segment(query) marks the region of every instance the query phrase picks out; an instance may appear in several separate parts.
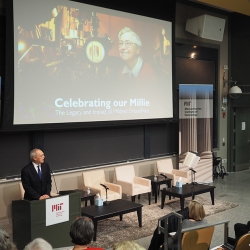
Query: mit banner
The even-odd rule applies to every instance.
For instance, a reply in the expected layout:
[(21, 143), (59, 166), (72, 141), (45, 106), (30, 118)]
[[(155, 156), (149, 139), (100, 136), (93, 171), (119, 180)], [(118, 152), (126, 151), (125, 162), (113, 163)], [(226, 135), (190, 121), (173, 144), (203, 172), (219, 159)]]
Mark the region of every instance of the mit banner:
[(213, 116), (213, 101), (214, 100), (210, 99), (205, 102), (204, 99), (191, 100), (187, 99), (182, 99), (184, 100), (180, 100), (180, 111), (179, 116), (181, 119), (196, 118), (212, 118)]
[(68, 195), (66, 196), (62, 196), (51, 199), (47, 199), (46, 202), (46, 226), (48, 226), (60, 223), (67, 221), (69, 221), (69, 197)]
[(186, 163), (188, 152), (196, 152), (200, 159), (193, 167), (196, 172), (195, 177), (197, 182), (212, 182), (212, 146), (213, 124), (213, 85), (197, 84), (180, 84), (179, 93), (179, 110), (180, 124), (179, 128), (180, 154), (185, 161), (179, 163), (179, 169), (189, 172), (189, 168)]

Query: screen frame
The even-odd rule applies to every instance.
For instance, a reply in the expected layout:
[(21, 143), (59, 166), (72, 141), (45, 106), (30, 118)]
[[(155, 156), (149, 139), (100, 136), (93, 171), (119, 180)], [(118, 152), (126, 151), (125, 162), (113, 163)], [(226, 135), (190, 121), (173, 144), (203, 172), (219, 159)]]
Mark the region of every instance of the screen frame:
[[(4, 95), (2, 95), (2, 100), (4, 104), (2, 107), (2, 114), (1, 131), (26, 131), (66, 129), (96, 127), (117, 126), (136, 125), (158, 123), (163, 123), (177, 121), (178, 119), (178, 98), (176, 97), (177, 89), (175, 85), (175, 55), (174, 51), (175, 41), (175, 6), (176, 4), (174, 0), (168, 1), (168, 3), (163, 3), (158, 0), (149, 6), (141, 5), (137, 4), (136, 7), (131, 0), (121, 3), (113, 0), (109, 1), (101, 1), (97, 0), (91, 1), (86, 0), (82, 1), (72, 1), (115, 10), (153, 18), (168, 21), (172, 23), (172, 45), (171, 43), (172, 51), (172, 94), (173, 118), (149, 119), (130, 120), (108, 121), (80, 122), (39, 124), (15, 125), (13, 124), (14, 104), (14, 44), (13, 5), (13, 1), (6, 1), (6, 52), (6, 56), (5, 79), (5, 88)], [(131, 6), (134, 6), (133, 10), (131, 12)]]

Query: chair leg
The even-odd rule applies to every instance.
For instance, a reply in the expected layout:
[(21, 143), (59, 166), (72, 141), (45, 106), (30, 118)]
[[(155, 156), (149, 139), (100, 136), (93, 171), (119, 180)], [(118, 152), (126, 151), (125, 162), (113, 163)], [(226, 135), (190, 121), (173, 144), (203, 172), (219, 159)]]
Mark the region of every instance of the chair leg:
[(139, 193), (138, 198), (140, 201), (140, 195)]
[(131, 196), (131, 201), (134, 202), (135, 202), (135, 196)]
[[(151, 205), (151, 192), (149, 192), (148, 195), (149, 205)], [(155, 193), (155, 195), (156, 195), (156, 194)]]
[(87, 200), (85, 200), (85, 208), (87, 205)]

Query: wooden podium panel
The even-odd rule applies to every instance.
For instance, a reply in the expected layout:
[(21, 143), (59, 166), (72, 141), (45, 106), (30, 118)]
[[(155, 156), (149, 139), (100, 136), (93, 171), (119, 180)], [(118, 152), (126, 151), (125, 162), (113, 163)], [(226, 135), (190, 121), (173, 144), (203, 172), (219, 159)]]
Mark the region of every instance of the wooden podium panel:
[(45, 200), (37, 200), (33, 201), (21, 200), (12, 201), (12, 209), (13, 231), (13, 240), (16, 245), (18, 249), (23, 249), (28, 243), (34, 239), (39, 237), (44, 239), (49, 242), (52, 246), (54, 248), (64, 247), (72, 245), (71, 240), (69, 233), (71, 224), (75, 217), (81, 215), (81, 193), (76, 191), (76, 192), (68, 194), (69, 196), (69, 221), (49, 226), (46, 226), (46, 204)]

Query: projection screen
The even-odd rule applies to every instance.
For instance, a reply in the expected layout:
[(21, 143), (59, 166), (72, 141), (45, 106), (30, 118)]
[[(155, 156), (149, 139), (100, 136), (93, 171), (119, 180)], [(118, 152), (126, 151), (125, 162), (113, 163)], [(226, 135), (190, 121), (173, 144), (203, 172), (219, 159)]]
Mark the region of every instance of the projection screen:
[(13, 0), (14, 33), (14, 112), (13, 125), (89, 122), (173, 118), (172, 78), (172, 23), (167, 21), (123, 12), (72, 1), (59, 0)]

